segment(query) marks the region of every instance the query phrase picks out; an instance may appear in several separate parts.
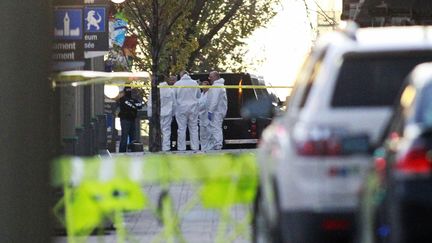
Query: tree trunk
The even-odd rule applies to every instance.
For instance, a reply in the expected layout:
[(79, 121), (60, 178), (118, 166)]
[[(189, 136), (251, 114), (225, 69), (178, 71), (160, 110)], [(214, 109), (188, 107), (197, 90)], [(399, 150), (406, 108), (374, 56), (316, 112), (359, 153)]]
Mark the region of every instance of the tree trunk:
[(161, 139), (160, 116), (160, 93), (158, 87), (157, 87), (160, 81), (158, 76), (159, 72), (159, 56), (160, 48), (158, 44), (159, 30), (158, 2), (154, 0), (152, 3), (153, 12), (152, 27), (151, 29), (152, 33), (151, 43), (152, 49), (152, 80), (151, 85), (152, 107), (152, 113), (150, 121), (149, 144), (149, 148), (150, 152), (156, 152), (161, 151)]
[[(160, 81), (158, 75), (157, 76), (157, 71), (153, 70), (152, 73), (151, 91), (152, 101), (152, 114), (150, 120), (149, 144), (149, 150), (152, 152), (156, 152), (161, 151), (161, 138), (160, 115), (160, 93), (158, 87), (157, 87)], [(157, 69), (157, 65), (152, 65), (156, 66)]]

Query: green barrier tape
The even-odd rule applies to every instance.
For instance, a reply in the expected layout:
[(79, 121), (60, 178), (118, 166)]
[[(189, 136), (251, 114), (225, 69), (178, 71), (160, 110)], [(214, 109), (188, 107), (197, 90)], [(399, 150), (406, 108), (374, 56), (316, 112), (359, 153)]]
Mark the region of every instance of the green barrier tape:
[(104, 218), (112, 217), (115, 212), (119, 211), (123, 212), (128, 211), (139, 211), (144, 209), (148, 205), (148, 200), (144, 195), (139, 184), (130, 181), (118, 180), (114, 180), (106, 183), (87, 181), (76, 188), (71, 193), (71, 197), (65, 202), (69, 210), (67, 217), (69, 217), (68, 224), (73, 235), (85, 235), (89, 233), (94, 229), (102, 224)]
[[(164, 188), (168, 188), (170, 184), (188, 182), (202, 185), (197, 194), (185, 207), (182, 214), (191, 209), (195, 203), (200, 202), (206, 208), (217, 209), (221, 215), (217, 242), (223, 242), (224, 227), (233, 221), (229, 214), (229, 208), (237, 204), (250, 204), (254, 201), (257, 184), (257, 169), (254, 154), (250, 153), (236, 154), (197, 154), (191, 155), (153, 154), (142, 158), (122, 156), (111, 158), (92, 157), (88, 158), (72, 157), (64, 157), (55, 161), (53, 167), (53, 186), (64, 186), (65, 197), (55, 207), (58, 212), (63, 201), (66, 214), (65, 222), (70, 242), (73, 242), (74, 236), (88, 236), (92, 231), (100, 226), (106, 218), (110, 218), (118, 224), (118, 242), (124, 242), (126, 233), (123, 224), (122, 212), (129, 211), (139, 211), (145, 208), (153, 208), (142, 189), (142, 184), (159, 184)], [(164, 229), (161, 233), (164, 238), (174, 243), (174, 238), (184, 242), (179, 226), (180, 219), (173, 210), (173, 203), (169, 195), (162, 199), (162, 211), (156, 214), (164, 223)], [(245, 222), (249, 222), (251, 216), (247, 215)], [(246, 227), (233, 224), (240, 229)], [(245, 230), (237, 230), (239, 234)]]
[(67, 210), (66, 213), (66, 220), (67, 224), (68, 234), (77, 235), (88, 235), (95, 228), (101, 224), (103, 218), (103, 214), (101, 209), (97, 201), (89, 195), (92, 195), (94, 191), (98, 190), (98, 186), (93, 184), (89, 185), (83, 185), (73, 192), (64, 192), (70, 195), (70, 197), (66, 199)]
[(256, 181), (252, 181), (245, 179), (241, 180), (235, 185), (228, 181), (218, 181), (206, 183), (201, 189), (200, 194), (202, 199), (202, 203), (204, 207), (211, 208), (222, 208), (236, 204), (244, 204), (251, 203), (255, 196), (256, 190)]
[[(147, 156), (143, 159), (134, 158), (125, 156), (120, 156), (113, 159), (87, 158), (74, 158), (66, 157), (58, 159), (53, 166), (53, 185), (58, 186), (71, 183), (79, 183), (84, 181), (105, 180), (112, 178), (126, 179), (131, 178), (135, 181), (142, 183), (150, 183), (192, 181), (198, 181), (228, 179), (239, 176), (246, 177), (252, 177), (256, 176), (257, 170), (255, 160), (255, 155), (251, 153), (237, 155), (217, 154), (172, 155), (156, 154)], [(240, 164), (244, 170), (240, 172), (233, 169), (233, 167)]]

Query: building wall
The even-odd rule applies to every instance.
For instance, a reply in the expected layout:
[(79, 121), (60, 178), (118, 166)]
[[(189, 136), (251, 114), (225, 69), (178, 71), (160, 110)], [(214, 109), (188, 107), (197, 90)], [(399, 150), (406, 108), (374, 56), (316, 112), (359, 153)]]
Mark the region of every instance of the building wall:
[(432, 25), (432, 1), (416, 1), (394, 0), (343, 0), (343, 9), (342, 20), (355, 20), (361, 27), (384, 26), (416, 25)]
[(315, 4), (316, 12), (316, 16), (317, 36), (327, 33), (327, 32), (335, 30), (339, 24), (341, 20), (342, 6), (342, 0), (316, 0), (316, 4), (313, 0), (313, 4)]

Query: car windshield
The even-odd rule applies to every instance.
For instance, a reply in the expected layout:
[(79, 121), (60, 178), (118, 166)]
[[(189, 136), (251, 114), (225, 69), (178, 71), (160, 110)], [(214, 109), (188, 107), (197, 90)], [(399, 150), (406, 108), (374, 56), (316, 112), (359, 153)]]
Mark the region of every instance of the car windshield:
[(432, 53), (424, 51), (422, 52), (396, 53), (379, 53), (367, 54), (351, 53), (344, 56), (344, 60), (340, 71), (331, 103), (332, 107), (371, 107), (388, 106), (393, 105), (404, 80), (409, 73), (417, 64), (432, 60)]

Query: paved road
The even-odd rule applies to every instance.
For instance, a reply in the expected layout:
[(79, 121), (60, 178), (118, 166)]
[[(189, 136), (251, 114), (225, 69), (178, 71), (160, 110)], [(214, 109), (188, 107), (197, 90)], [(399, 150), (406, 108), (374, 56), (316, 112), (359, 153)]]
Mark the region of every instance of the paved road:
[[(218, 227), (221, 227), (220, 220), (220, 214), (214, 210), (203, 208), (199, 203), (181, 217), (181, 222), (180, 226), (182, 234), (187, 242), (194, 243), (204, 243), (217, 242), (218, 236)], [(157, 240), (161, 233), (163, 227), (153, 215), (152, 210), (147, 209), (136, 213), (127, 213), (125, 216), (125, 227), (128, 232), (129, 237), (126, 242), (142, 243), (153, 242), (167, 242), (167, 239)], [(172, 198), (176, 215), (182, 214), (184, 208), (187, 203), (194, 199), (197, 194), (198, 185), (183, 183), (184, 184), (170, 185), (169, 192)], [(115, 230), (107, 230), (103, 236), (92, 236), (83, 242), (104, 242), (111, 243), (118, 242), (117, 235)], [(250, 210), (250, 206), (246, 205), (237, 205), (231, 209), (231, 215), (235, 222), (240, 222), (245, 219), (246, 214)], [(147, 185), (142, 188), (148, 196), (153, 205), (157, 205), (157, 202), (160, 195), (161, 189), (159, 185)], [(247, 226), (243, 235), (231, 241), (225, 238), (220, 242), (235, 242), (237, 243), (250, 242), (250, 226)], [(52, 238), (54, 243), (59, 243), (68, 242), (65, 236), (56, 236)], [(228, 225), (227, 232), (232, 232), (234, 228), (232, 225)], [(133, 156), (141, 156), (143, 153), (134, 153)]]

